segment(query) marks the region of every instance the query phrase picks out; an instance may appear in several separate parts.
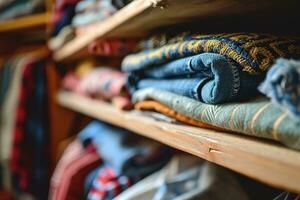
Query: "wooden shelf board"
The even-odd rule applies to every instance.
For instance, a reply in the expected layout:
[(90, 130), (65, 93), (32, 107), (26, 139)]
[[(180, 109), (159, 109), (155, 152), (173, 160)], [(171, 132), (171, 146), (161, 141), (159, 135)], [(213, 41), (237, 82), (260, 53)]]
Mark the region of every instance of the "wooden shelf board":
[(134, 112), (122, 111), (117, 109), (108, 103), (67, 92), (61, 91), (58, 95), (58, 101), (60, 105), (89, 116), (127, 129), (142, 135), (153, 139), (173, 147), (192, 154), (225, 167), (273, 186), (300, 193), (300, 152), (294, 151), (268, 141), (245, 136), (236, 134), (232, 134), (226, 133), (184, 125), (178, 125), (161, 122)]
[(255, 13), (267, 7), (270, 8), (270, 5), (274, 6), (278, 5), (278, 1), (269, 0), (265, 1), (254, 0), (245, 2), (233, 0), (217, 0), (213, 1), (201, 0), (191, 0), (188, 2), (180, 0), (135, 0), (109, 18), (101, 22), (97, 23), (85, 34), (76, 38), (54, 53), (53, 58), (57, 61), (62, 61), (75, 58), (85, 54), (87, 45), (94, 40), (110, 37), (118, 38), (135, 37), (139, 37), (147, 35), (152, 31), (159, 28), (173, 25), (182, 24), (200, 19), (204, 20), (211, 17), (217, 17), (241, 14), (246, 15), (250, 13)]
[(28, 16), (22, 17), (15, 19), (10, 20), (2, 22), (0, 22), (0, 33), (6, 33), (16, 31), (24, 31), (24, 29), (30, 29), (39, 28), (41, 27), (46, 29), (46, 26), (48, 22), (49, 18), (50, 15), (47, 13), (39, 13), (41, 14), (36, 14)]

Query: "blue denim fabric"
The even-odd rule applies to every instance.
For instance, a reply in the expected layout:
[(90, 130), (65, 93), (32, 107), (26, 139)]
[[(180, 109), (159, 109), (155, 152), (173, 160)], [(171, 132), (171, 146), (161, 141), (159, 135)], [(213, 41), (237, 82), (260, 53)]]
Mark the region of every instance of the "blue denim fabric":
[(47, 104), (47, 93), (46, 89), (47, 85), (46, 80), (46, 70), (45, 66), (46, 60), (40, 60), (36, 65), (33, 73), (36, 79), (36, 85), (34, 93), (31, 97), (32, 98), (28, 106), (29, 107), (28, 112), (30, 119), (27, 119), (26, 130), (26, 137), (28, 148), (31, 148), (32, 153), (31, 154), (33, 163), (32, 168), (31, 186), (31, 190), (37, 199), (46, 199), (47, 195), (47, 191), (49, 187), (47, 182), (49, 174), (48, 175), (49, 164), (47, 156), (48, 152), (48, 141), (49, 141), (47, 129), (48, 125)]
[(66, 5), (65, 9), (61, 18), (55, 25), (53, 33), (53, 35), (57, 35), (61, 30), (62, 29), (66, 26), (71, 24), (73, 16), (75, 15), (75, 5)]
[(283, 110), (288, 112), (291, 116), (295, 118), (300, 119), (300, 61), (290, 60), (281, 58), (277, 60), (277, 61), (268, 72), (266, 78), (263, 83), (259, 86), (259, 90), (267, 96), (271, 98), (272, 103), (278, 106)]
[(257, 94), (257, 86), (263, 78), (262, 76), (253, 76), (243, 73), (236, 65), (233, 61), (221, 55), (212, 53), (204, 53), (197, 55), (183, 58), (164, 64), (158, 66), (141, 68), (133, 70), (124, 67), (123, 70), (129, 72), (128, 83), (128, 87), (133, 94), (137, 89), (141, 89), (151, 87), (161, 89), (198, 100), (205, 103), (215, 104), (245, 99)]
[[(132, 177), (134, 180), (142, 178), (146, 175), (155, 171), (161, 168), (167, 163), (171, 156), (171, 150), (167, 147), (158, 144), (140, 136), (132, 133), (126, 130), (115, 127), (98, 121), (94, 121), (89, 124), (79, 135), (80, 140), (84, 142), (90, 141), (95, 145), (99, 154), (104, 162), (115, 171), (118, 175), (123, 174)], [(151, 160), (146, 158), (151, 157)]]

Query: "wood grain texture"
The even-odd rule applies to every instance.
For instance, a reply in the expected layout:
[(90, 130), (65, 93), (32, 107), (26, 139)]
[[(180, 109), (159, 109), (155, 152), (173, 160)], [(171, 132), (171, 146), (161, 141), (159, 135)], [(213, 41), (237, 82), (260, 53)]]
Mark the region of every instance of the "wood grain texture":
[[(163, 27), (188, 23), (195, 20), (204, 20), (212, 18), (218, 18), (222, 19), (222, 16), (228, 16), (241, 14), (247, 16), (251, 16), (266, 8), (271, 9), (275, 7), (279, 8), (280, 0), (267, 0), (263, 1), (255, 0), (201, 0), (191, 0), (187, 1), (179, 0), (135, 0), (106, 20), (97, 23), (85, 34), (76, 38), (68, 43), (62, 48), (54, 53), (54, 60), (61, 61), (73, 59), (86, 55), (86, 48), (88, 44), (97, 39), (114, 38), (143, 37), (150, 34), (153, 30), (157, 30)], [(286, 0), (285, 5), (295, 2), (295, 0)], [(196, 24), (201, 28), (201, 23)], [(202, 30), (207, 30), (204, 26)], [(281, 9), (282, 13), (285, 9)], [(271, 12), (275, 14), (279, 12)]]
[(134, 112), (127, 112), (119, 110), (107, 103), (70, 93), (71, 92), (59, 92), (58, 99), (59, 104), (70, 109), (100, 120), (125, 128), (142, 135), (153, 139), (173, 147), (192, 154), (207, 160), (223, 166), (250, 177), (270, 185), (295, 192), (300, 192), (300, 152), (288, 149), (270, 141), (262, 140), (246, 136), (236, 134), (232, 134), (183, 125), (178, 125), (161, 122)]
[(0, 22), (0, 33), (5, 33), (9, 32), (22, 31), (30, 29), (45, 29), (46, 31), (46, 26), (50, 18), (50, 14), (48, 13), (42, 13), (40, 14), (36, 14), (28, 16), (22, 17), (15, 19), (10, 20), (2, 22)]

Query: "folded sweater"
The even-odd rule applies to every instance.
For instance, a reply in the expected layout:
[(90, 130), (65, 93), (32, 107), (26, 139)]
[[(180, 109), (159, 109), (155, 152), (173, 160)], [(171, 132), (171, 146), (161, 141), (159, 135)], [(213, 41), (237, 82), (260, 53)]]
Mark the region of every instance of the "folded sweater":
[(265, 98), (259, 98), (250, 102), (234, 103), (229, 103), (221, 105), (213, 105), (205, 104), (195, 100), (169, 92), (153, 88), (148, 88), (134, 93), (133, 100), (135, 102), (143, 101), (149, 99), (157, 101), (163, 104), (179, 113), (192, 119), (234, 132), (242, 133), (248, 135), (270, 139), (278, 141), (291, 148), (300, 150), (300, 122), (289, 117), (286, 112), (282, 111)]
[(233, 33), (231, 34), (201, 35), (183, 34), (173, 38), (161, 37), (161, 42), (156, 42), (150, 39), (142, 43), (145, 50), (139, 53), (130, 55), (123, 60), (122, 69), (129, 73), (128, 81), (128, 85), (132, 93), (141, 88), (153, 87), (165, 90), (195, 99), (202, 102), (213, 104), (243, 100), (258, 95), (257, 87), (264, 78), (266, 72), (277, 57), (295, 58), (300, 57), (300, 44), (298, 40), (294, 39), (263, 34), (255, 34)]

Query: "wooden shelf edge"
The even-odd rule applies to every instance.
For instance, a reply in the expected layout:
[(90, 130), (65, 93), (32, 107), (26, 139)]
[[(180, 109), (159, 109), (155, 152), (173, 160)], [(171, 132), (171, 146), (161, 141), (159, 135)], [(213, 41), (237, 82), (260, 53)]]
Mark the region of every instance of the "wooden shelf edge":
[[(94, 25), (93, 27), (93, 31), (89, 31), (89, 33), (82, 36), (77, 37), (73, 40), (68, 43), (63, 47), (54, 53), (53, 57), (55, 61), (62, 61), (75, 54), (81, 51), (92, 41), (104, 36), (105, 34), (119, 26), (128, 20), (136, 16), (152, 6), (154, 1), (148, 0), (135, 0), (117, 12), (112, 16), (105, 20)], [(155, 0), (159, 2), (163, 0)]]
[(294, 151), (267, 141), (239, 135), (225, 133), (183, 125), (178, 125), (161, 122), (148, 117), (140, 115), (135, 112), (127, 112), (116, 109), (108, 103), (81, 96), (68, 92), (61, 91), (58, 95), (58, 103), (62, 106), (97, 119), (125, 128), (139, 134), (153, 139), (175, 148), (192, 154), (245, 175), (270, 185), (291, 191), (300, 193), (300, 152)]
[(46, 27), (46, 25), (50, 16), (50, 14), (46, 12), (47, 13), (41, 13), (28, 16), (22, 17), (16, 19), (10, 20), (4, 22), (0, 22), (0, 33), (2, 33), (23, 30), (23, 29), (27, 29), (35, 27), (44, 26)]

